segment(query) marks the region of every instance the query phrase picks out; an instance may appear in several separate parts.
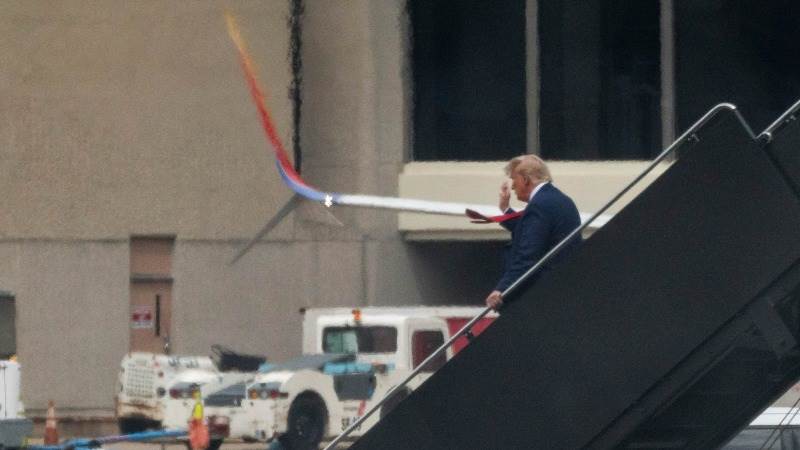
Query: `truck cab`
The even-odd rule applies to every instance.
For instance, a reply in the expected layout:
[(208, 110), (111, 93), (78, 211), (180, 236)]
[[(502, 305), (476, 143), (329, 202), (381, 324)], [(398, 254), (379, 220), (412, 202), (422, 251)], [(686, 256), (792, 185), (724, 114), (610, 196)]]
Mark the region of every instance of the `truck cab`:
[[(335, 436), (360, 418), (465, 324), (484, 309), (479, 307), (411, 307), (324, 308), (304, 310), (302, 356), (282, 364), (267, 364), (243, 390), (237, 390), (239, 398), (232, 400), (229, 392), (220, 393), (220, 402), (228, 402), (230, 406), (213, 409), (212, 426), (218, 423), (231, 432), (223, 437), (269, 441), (280, 439), (284, 447), (290, 449), (315, 449), (323, 438)], [(353, 435), (359, 437), (468, 342), (460, 337), (456, 344), (427, 365), (420, 375), (381, 406), (380, 413), (369, 417)], [(473, 334), (479, 334), (497, 316), (492, 312), (473, 327)]]
[[(314, 322), (314, 348), (303, 353), (312, 354), (355, 354), (358, 362), (380, 365), (396, 370), (412, 370), (437, 348), (442, 345), (449, 336), (449, 331), (446, 322), (440, 318), (432, 317), (421, 317), (398, 314), (377, 315), (373, 314), (364, 315), (357, 310), (346, 314), (339, 314), (320, 316)], [(452, 356), (452, 350), (448, 349), (447, 354), (442, 356), (440, 361), (434, 361), (429, 368), (432, 372)]]

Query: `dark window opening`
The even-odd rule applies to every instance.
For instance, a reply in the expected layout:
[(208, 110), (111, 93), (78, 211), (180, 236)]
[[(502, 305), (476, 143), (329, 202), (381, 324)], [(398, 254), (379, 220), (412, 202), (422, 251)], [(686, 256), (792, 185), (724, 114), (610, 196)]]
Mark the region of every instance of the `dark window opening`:
[(800, 97), (800, 2), (786, 0), (766, 2), (754, 0), (720, 1), (701, 0), (688, 2), (675, 1), (676, 67), (676, 101), (678, 130), (685, 130), (716, 104), (726, 102), (735, 103), (756, 134), (763, 130)]
[(396, 328), (387, 326), (358, 326), (356, 327), (329, 327), (324, 329), (323, 334), (323, 352), (328, 353), (392, 353), (397, 351), (397, 332)]
[[(418, 331), (413, 333), (412, 342), (413, 368), (416, 368), (437, 349), (444, 344), (444, 339), (443, 334), (439, 331)], [(434, 372), (443, 366), (446, 362), (446, 357), (445, 352), (442, 352), (422, 369), (423, 372)]]
[(660, 82), (660, 13), (658, 0), (619, 0), (614, 2), (598, 0), (572, 1), (555, 0), (540, 2), (538, 12), (540, 55), (540, 154), (547, 159), (566, 160), (606, 160), (651, 159), (661, 151)]
[(13, 295), (5, 291), (0, 291), (0, 359), (7, 359), (16, 354), (16, 318), (15, 299)]
[(525, 0), (494, 2), (483, 0), (408, 0), (412, 44), (411, 61), (413, 76), (413, 159), (422, 161), (439, 160), (503, 160), (526, 152), (525, 19)]

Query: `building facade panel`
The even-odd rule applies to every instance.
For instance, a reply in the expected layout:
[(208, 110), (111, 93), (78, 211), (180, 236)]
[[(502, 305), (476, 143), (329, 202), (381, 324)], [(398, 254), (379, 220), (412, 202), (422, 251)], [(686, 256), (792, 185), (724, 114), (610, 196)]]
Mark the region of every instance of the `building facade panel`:
[(174, 322), (172, 342), (174, 352), (185, 354), (207, 354), (212, 344), (221, 344), (245, 352), (267, 355), (273, 362), (288, 359), (300, 354), (301, 308), (358, 305), (364, 302), (360, 243), (336, 242), (302, 242), (296, 243), (266, 242), (257, 245), (233, 265), (230, 260), (241, 244), (209, 241), (182, 241), (178, 240), (175, 253)]
[[(14, 237), (125, 238), (132, 233), (172, 233), (194, 238), (246, 237), (279, 202), (272, 194), (282, 185), (274, 175), (272, 159), (240, 69), (235, 50), (227, 35), (221, 7), (215, 2), (193, 2), (167, 6), (152, 2), (111, 1), (98, 4), (35, 1), (5, 4), (2, 27), (4, 77), (0, 78), (3, 156), (2, 169), (3, 211), (15, 211), (1, 220), (2, 235)], [(258, 62), (259, 75), (271, 94), (269, 100), (279, 129), (291, 137), (291, 104), (286, 94), (290, 80), (286, 2), (233, 2), (229, 7), (239, 15), (240, 25)]]
[(17, 348), (19, 360), (24, 368), (23, 399), (30, 410), (43, 409), (50, 398), (70, 411), (108, 410), (113, 404), (114, 385), (119, 361), (128, 348), (128, 242), (105, 241), (16, 241), (0, 243), (0, 259), (7, 262), (2, 265), (2, 284), (15, 294), (17, 318)]

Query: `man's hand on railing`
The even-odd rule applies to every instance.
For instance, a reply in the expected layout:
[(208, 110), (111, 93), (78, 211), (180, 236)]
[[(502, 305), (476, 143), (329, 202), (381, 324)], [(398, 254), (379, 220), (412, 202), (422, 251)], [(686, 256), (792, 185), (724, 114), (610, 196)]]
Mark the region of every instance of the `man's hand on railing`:
[(490, 293), (485, 300), (487, 307), (489, 307), (496, 311), (497, 311), (503, 306), (502, 293), (501, 291), (495, 290)]

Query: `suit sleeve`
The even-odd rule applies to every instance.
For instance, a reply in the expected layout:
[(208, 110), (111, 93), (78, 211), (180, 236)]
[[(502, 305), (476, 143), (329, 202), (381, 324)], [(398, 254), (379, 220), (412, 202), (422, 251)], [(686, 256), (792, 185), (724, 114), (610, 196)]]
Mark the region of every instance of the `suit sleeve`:
[[(499, 223), (502, 227), (511, 232), (513, 232), (515, 228), (516, 224), (520, 222), (520, 217), (515, 218), (506, 220)], [(516, 211), (512, 208), (508, 208), (502, 213), (507, 214), (513, 213)]]
[(535, 206), (521, 217), (515, 225), (515, 232), (518, 236), (512, 247), (511, 252), (505, 272), (495, 289), (503, 292), (507, 288), (535, 264), (542, 257), (546, 254), (548, 247), (548, 238), (550, 231), (550, 224), (547, 217), (540, 208)]

